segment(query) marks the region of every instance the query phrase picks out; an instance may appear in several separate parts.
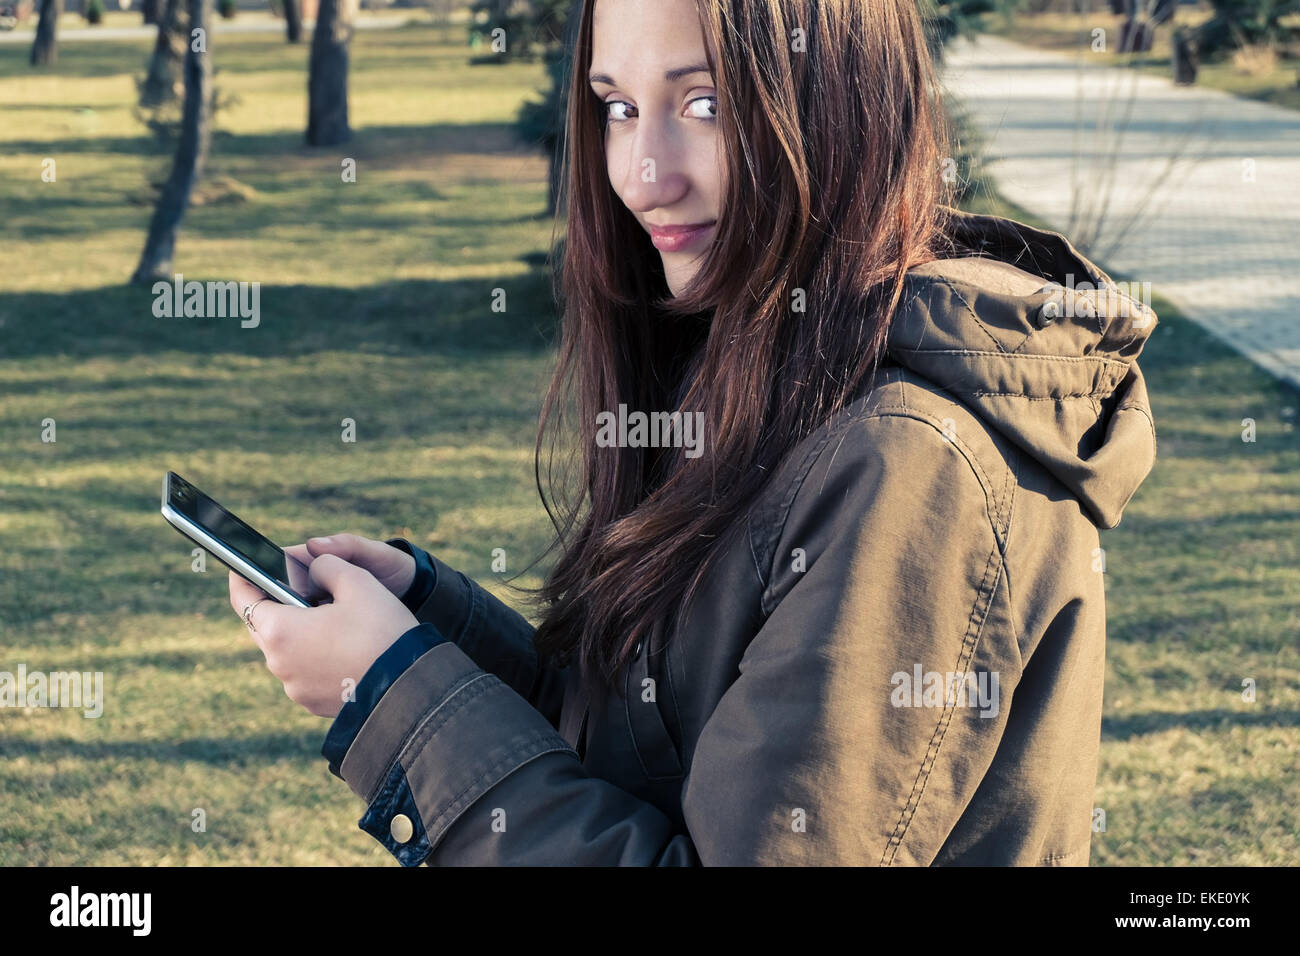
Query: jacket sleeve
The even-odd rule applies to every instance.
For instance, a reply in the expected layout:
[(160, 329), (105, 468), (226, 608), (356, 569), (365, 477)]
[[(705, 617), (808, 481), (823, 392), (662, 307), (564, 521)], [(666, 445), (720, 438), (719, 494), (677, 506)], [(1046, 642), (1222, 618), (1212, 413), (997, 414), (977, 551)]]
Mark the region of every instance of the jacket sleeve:
[[(447, 640), (432, 623), (424, 621), (403, 634), (373, 663), (357, 686), (352, 699), (347, 701), (332, 723), (322, 748), (322, 754), (328, 761), (331, 772), (338, 776), (340, 763), (356, 734), (386, 690), (406, 668), (434, 644)], [(428, 598), (436, 582), (435, 571), (430, 556), (402, 539), (393, 539), (385, 542), (412, 555), (416, 562), (416, 573), (407, 591), (400, 599), (413, 614), (417, 613)]]
[(417, 574), (403, 600), (419, 622), (432, 624), (483, 669), (497, 676), (543, 714), (553, 726), (558, 727), (568, 669), (542, 665), (533, 643), (534, 629), (525, 618), (467, 576), (405, 539), (395, 538), (386, 542), (412, 555), (416, 561)]
[(455, 641), (475, 656), (481, 665), (493, 672), (543, 713), (554, 727), (559, 723), (566, 671), (540, 665), (532, 643), (533, 628), (522, 617), (464, 575), (402, 538), (385, 542), (412, 555), (416, 562), (416, 576), (401, 599), (421, 623), (401, 635), (370, 667), (329, 727), (321, 752), (333, 774), (339, 775), (344, 755), (388, 688), (429, 649), (442, 642)]
[[(760, 567), (770, 568), (762, 601), (765, 621), (739, 663), (740, 676), (722, 697), (698, 739), (683, 807), (702, 860), (727, 864), (930, 865), (979, 786), (1001, 742), (1011, 692), (1020, 674), (1020, 655), (1005, 603), (1002, 551), (983, 470), (960, 436), (961, 429), (981, 427), (965, 417), (954, 434), (942, 422), (903, 408), (878, 409), (830, 436), (807, 469), (781, 525), (755, 542)], [(992, 688), (987, 703), (959, 687)]]
[(683, 787), (684, 832), (653, 805), (590, 773), (550, 723), (501, 678), (484, 670), (456, 644), (442, 641), (423, 653), (386, 691), (342, 760), (341, 776), (368, 807), (360, 824), (406, 865), (582, 865), (925, 864), (932, 861), (993, 760), (1006, 719), (1005, 700), (977, 701), (961, 692), (935, 695), (928, 679), (913, 689), (899, 683), (917, 673), (1000, 673), (1004, 697), (1019, 675), (1014, 632), (993, 612), (1002, 579), (1001, 547), (989, 515), (984, 480), (959, 440), (946, 438), (938, 423), (905, 414), (880, 414), (851, 424), (866, 431), (850, 444), (842, 430), (803, 466), (778, 520), (757, 525), (751, 536), (767, 616), (744, 653), (737, 674), (695, 741)]

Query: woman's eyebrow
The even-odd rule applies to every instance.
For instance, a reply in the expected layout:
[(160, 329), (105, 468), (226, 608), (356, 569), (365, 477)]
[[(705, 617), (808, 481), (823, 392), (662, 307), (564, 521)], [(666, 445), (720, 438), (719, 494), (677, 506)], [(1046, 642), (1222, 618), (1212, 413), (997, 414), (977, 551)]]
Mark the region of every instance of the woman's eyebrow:
[[(666, 82), (675, 83), (681, 79), (696, 73), (712, 73), (707, 63), (699, 63), (686, 66), (667, 71), (664, 75)], [(593, 84), (602, 83), (611, 86), (619, 85), (608, 75), (600, 72), (594, 72), (589, 75), (589, 82)]]

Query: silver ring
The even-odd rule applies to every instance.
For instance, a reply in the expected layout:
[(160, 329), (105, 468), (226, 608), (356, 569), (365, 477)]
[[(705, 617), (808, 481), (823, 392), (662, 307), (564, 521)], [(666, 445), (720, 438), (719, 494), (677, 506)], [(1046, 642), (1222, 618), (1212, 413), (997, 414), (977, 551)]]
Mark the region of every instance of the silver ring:
[(246, 605), (243, 611), (243, 618), (246, 625), (252, 633), (257, 631), (252, 622), (251, 616), (253, 611), (257, 605), (269, 598), (263, 598), (256, 602)]

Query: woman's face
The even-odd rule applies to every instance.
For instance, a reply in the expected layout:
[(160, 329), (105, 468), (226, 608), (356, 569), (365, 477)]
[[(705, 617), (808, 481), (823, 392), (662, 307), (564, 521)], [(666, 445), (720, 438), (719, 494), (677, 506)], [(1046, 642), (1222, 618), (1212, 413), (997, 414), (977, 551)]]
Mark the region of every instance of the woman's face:
[(594, 9), (592, 62), (588, 79), (606, 114), (606, 157), (610, 184), (659, 249), (670, 291), (678, 295), (698, 270), (703, 254), (714, 237), (719, 211), (722, 169), (716, 115), (717, 101), (694, 0), (598, 0)]

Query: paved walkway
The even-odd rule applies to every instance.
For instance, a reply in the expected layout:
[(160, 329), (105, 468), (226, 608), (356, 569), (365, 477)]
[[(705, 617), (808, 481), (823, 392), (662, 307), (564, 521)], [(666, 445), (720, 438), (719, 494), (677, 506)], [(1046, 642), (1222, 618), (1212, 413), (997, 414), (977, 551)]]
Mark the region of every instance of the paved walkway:
[[(1102, 187), (1097, 173), (1115, 135), (1099, 131), (1098, 121), (1109, 101), (1112, 117), (1123, 117), (1131, 90), (1136, 90), (1129, 122), (1120, 142), (1108, 222), (1120, 224), (1135, 212), (1140, 214), (1128, 236), (1108, 250), (1116, 229), (1104, 229), (1094, 250), (1105, 269), (1151, 285), (1192, 319), (1272, 373), (1300, 388), (1300, 113), (1121, 69), (1088, 65), (1086, 57), (1035, 50), (997, 37), (953, 44), (945, 68), (946, 87), (963, 100), (986, 139), (985, 159), (1002, 194), (1073, 239), (1069, 229), (1073, 177), (1080, 185), (1081, 203), (1094, 202)], [(1160, 177), (1172, 154), (1179, 155), (1167, 177)]]

